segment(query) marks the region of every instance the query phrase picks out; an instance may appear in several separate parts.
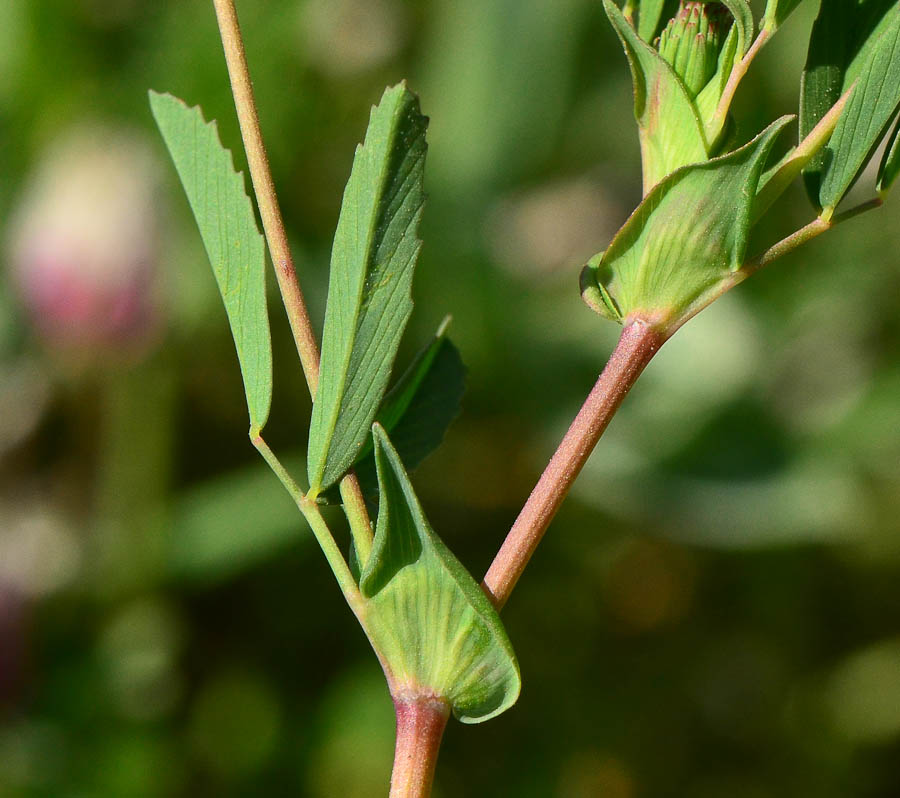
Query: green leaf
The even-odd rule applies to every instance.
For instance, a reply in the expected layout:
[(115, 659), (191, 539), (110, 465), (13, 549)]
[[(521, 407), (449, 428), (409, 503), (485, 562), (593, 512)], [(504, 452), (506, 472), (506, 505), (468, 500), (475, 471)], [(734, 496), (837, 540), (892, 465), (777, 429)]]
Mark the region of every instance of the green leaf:
[(520, 690), (520, 674), (514, 653), (498, 614), (476, 582), (430, 528), (398, 454), (382, 428), (376, 424), (373, 429), (380, 494), (380, 503), (373, 549), (359, 582), (364, 602), (360, 619), (384, 667), (393, 694), (429, 695), (447, 700), (455, 716), (464, 723), (478, 723), (502, 713), (516, 701)]
[(673, 16), (677, 11), (678, 4), (677, 0), (640, 0), (638, 10), (638, 36), (651, 45), (661, 26), (661, 23)]
[(684, 165), (705, 160), (708, 154), (700, 117), (683, 84), (667, 62), (646, 42), (640, 38), (619, 9), (611, 0), (603, 0), (606, 12), (622, 43), (631, 68), (634, 87), (635, 115), (638, 123), (644, 175), (643, 180), (645, 194), (667, 175)]
[(827, 147), (804, 171), (807, 190), (814, 204), (829, 213), (837, 206), (869, 161), (888, 130), (890, 122), (900, 105), (900, 7), (895, 0), (824, 0), (813, 30), (801, 92), (801, 136), (805, 136), (844, 92), (852, 87), (852, 93)]
[(373, 108), (364, 144), (358, 147), (344, 197), (334, 242), (323, 340), (320, 381), (313, 408), (309, 442), (308, 470), (311, 497), (333, 484), (350, 468), (366, 439), (385, 391), (399, 343), (412, 309), (411, 282), (421, 243), (416, 236), (424, 202), (423, 179), (427, 119), (420, 114), (418, 99), (402, 84), (386, 90), (379, 105)]
[(272, 361), (270, 333), (265, 291), (265, 245), (257, 227), (252, 205), (246, 193), (243, 176), (235, 171), (230, 152), (221, 145), (215, 122), (206, 123), (198, 107), (191, 108), (170, 94), (159, 94), (151, 91), (149, 95), (152, 112), (172, 157), (197, 222), (224, 303), (239, 359), (252, 429), (258, 432), (267, 422), (272, 396)]
[(879, 170), (876, 186), (878, 193), (883, 197), (888, 193), (900, 172), (900, 134), (900, 119), (898, 119), (887, 145)]
[[(387, 395), (377, 415), (377, 422), (388, 431), (398, 452), (408, 469), (412, 470), (440, 445), (449, 426), (458, 415), (465, 386), (466, 371), (458, 351), (446, 335), (446, 320), (429, 344), (425, 347)], [(377, 489), (376, 468), (372, 451), (373, 446), (371, 436), (354, 465), (355, 470), (365, 493), (370, 496)]]
[[(312, 539), (305, 522), (298, 514), (295, 504), (263, 463), (259, 462), (208, 481), (179, 493), (171, 509), (171, 528), (168, 567), (174, 579), (210, 584), (231, 578)], [(285, 465), (291, 470), (304, 467), (304, 457), (292, 455), (285, 459)]]
[(773, 32), (777, 30), (787, 18), (799, 5), (804, 0), (768, 0), (764, 15), (763, 24), (769, 31)]
[(676, 325), (688, 314), (692, 305), (706, 296), (743, 265), (752, 217), (753, 201), (764, 165), (778, 133), (791, 121), (791, 117), (782, 117), (745, 146), (727, 155), (699, 164), (684, 167), (668, 177), (649, 194), (615, 237), (600, 261), (593, 259), (582, 279), (593, 279), (600, 294), (600, 302), (609, 312), (604, 314), (623, 322), (631, 318), (641, 318), (661, 326)]
[(755, 28), (753, 14), (748, 0), (719, 0), (730, 12), (734, 19), (734, 29), (736, 33), (738, 58), (742, 58), (747, 52), (752, 44)]

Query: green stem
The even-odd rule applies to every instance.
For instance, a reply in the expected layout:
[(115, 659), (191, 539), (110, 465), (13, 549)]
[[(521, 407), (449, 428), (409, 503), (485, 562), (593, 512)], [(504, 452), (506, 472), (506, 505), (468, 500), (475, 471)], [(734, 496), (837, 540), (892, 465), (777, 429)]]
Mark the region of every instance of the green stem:
[(370, 519), (363, 494), (357, 479), (345, 479), (340, 482), (339, 487), (345, 513), (349, 522), (356, 555), (360, 566), (364, 567), (368, 560), (373, 544), (373, 533)]
[(396, 725), (396, 736), (395, 755), (391, 781), (390, 798), (426, 798), (430, 797), (441, 740), (450, 712), (448, 704), (438, 699), (430, 698), (414, 698), (409, 700), (395, 699)]
[(864, 213), (881, 207), (883, 202), (882, 198), (874, 198), (829, 218), (819, 217), (771, 247), (756, 257), (746, 263), (738, 273), (743, 279), (765, 266), (836, 226)]
[(625, 326), (618, 343), (606, 366), (522, 509), (485, 576), (482, 587), (497, 608), (502, 608), (574, 482), (603, 433), (629, 391), (664, 341), (664, 337), (654, 326), (642, 321), (633, 321)]
[(348, 603), (358, 616), (362, 607), (362, 598), (353, 576), (323, 517), (316, 502), (308, 499), (289, 473), (258, 432), (251, 430), (251, 441), (294, 500), (297, 506), (310, 526)]

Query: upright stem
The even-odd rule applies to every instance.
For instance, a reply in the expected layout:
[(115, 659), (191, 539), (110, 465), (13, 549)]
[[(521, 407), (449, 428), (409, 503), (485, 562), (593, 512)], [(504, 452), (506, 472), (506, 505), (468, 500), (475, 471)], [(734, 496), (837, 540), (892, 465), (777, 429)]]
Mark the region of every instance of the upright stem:
[(264, 144), (237, 15), (233, 0), (213, 0), (218, 21), (236, 108), (252, 181), (276, 275), (294, 337), (296, 346), (311, 394), (315, 396), (319, 374), (319, 349), (293, 262)]
[[(252, 181), (279, 287), (311, 396), (315, 400), (319, 377), (320, 353), (303, 294), (296, 273), (263, 139), (239, 22), (233, 0), (213, 0), (222, 41), (236, 108)], [(341, 492), (354, 500), (345, 506), (358, 554), (371, 548), (372, 535), (371, 524), (355, 473), (351, 472), (342, 479)]]
[(529, 497), (485, 576), (482, 586), (497, 608), (502, 608), (579, 473), (626, 395), (664, 341), (664, 336), (653, 326), (641, 321), (634, 321), (626, 326), (609, 361)]
[(432, 698), (417, 698), (407, 700), (395, 699), (396, 724), (396, 736), (395, 755), (391, 781), (390, 798), (426, 798), (430, 796), (439, 749), (450, 711), (447, 702)]

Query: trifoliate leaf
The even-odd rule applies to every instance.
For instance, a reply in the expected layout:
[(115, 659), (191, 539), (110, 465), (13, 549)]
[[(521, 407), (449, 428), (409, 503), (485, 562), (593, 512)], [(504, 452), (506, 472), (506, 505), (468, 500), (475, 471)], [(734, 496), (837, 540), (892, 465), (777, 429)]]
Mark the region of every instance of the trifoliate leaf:
[(423, 180), (427, 118), (420, 114), (418, 99), (402, 84), (386, 90), (380, 104), (373, 109), (364, 144), (358, 147), (344, 198), (333, 247), (321, 362), (321, 376), (313, 408), (309, 439), (308, 472), (312, 497), (336, 482), (351, 466), (365, 442), (386, 388), (399, 343), (412, 309), (411, 282), (421, 243), (416, 236), (424, 202)]
[(258, 432), (265, 424), (269, 414), (272, 392), (272, 354), (265, 291), (265, 248), (241, 174), (235, 172), (230, 152), (221, 145), (215, 122), (206, 123), (199, 108), (190, 108), (172, 95), (149, 92), (151, 109), (172, 157), (195, 217), (223, 299), (240, 364), (252, 428)]
[(645, 194), (664, 177), (684, 165), (705, 160), (708, 155), (701, 120), (683, 84), (671, 67), (648, 43), (641, 39), (612, 0), (603, 0), (606, 12), (622, 43), (631, 68), (634, 87), (635, 115), (638, 123), (643, 167), (643, 181)]
[(516, 701), (520, 690), (520, 674), (514, 653), (498, 614), (476, 582), (431, 529), (398, 455), (383, 429), (377, 423), (373, 428), (380, 497), (375, 538), (371, 554), (358, 584), (364, 601), (360, 619), (384, 667), (393, 694), (424, 695), (446, 699), (458, 719), (466, 723), (478, 723), (502, 713)]
[(609, 312), (603, 314), (624, 322), (636, 317), (654, 323), (663, 329), (682, 320), (693, 304), (712, 291), (743, 265), (752, 217), (753, 202), (764, 165), (778, 133), (792, 120), (784, 116), (745, 146), (725, 156), (682, 168), (662, 181), (644, 200), (618, 233), (598, 263), (592, 260), (593, 269), (585, 271), (583, 281), (593, 279), (598, 289), (600, 302)]

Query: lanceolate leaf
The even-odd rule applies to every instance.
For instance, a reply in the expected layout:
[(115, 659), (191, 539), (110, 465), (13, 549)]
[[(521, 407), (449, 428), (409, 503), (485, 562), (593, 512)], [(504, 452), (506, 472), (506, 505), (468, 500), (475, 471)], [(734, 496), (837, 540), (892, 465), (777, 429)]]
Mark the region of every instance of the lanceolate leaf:
[(743, 265), (752, 217), (753, 201), (765, 162), (777, 135), (792, 118), (784, 116), (745, 146), (725, 156), (683, 168), (668, 177), (649, 194), (619, 232), (599, 261), (593, 260), (584, 278), (595, 280), (597, 290), (588, 292), (593, 304), (601, 303), (606, 315), (621, 322), (630, 318), (641, 318), (662, 325), (677, 324), (693, 304)]
[(852, 87), (853, 91), (828, 145), (805, 171), (807, 189), (814, 204), (830, 212), (836, 207), (872, 156), (888, 127), (900, 103), (900, 7), (895, 0), (824, 0), (814, 28), (801, 93), (801, 135), (807, 134), (844, 91)]
[(478, 723), (500, 714), (515, 702), (520, 690), (520, 677), (515, 655), (498, 615), (476, 582), (431, 529), (398, 455), (380, 425), (373, 428), (380, 495), (379, 511), (373, 549), (359, 582), (364, 601), (362, 623), (384, 667), (393, 694), (430, 696), (446, 699), (457, 718), (466, 723)]
[[(445, 334), (444, 324), (435, 337), (419, 355), (387, 395), (376, 419), (387, 430), (406, 467), (411, 470), (420, 464), (441, 442), (449, 426), (458, 415), (465, 386), (466, 372), (458, 351)], [(353, 466), (365, 493), (372, 494), (377, 488), (376, 471), (370, 438)]]
[(889, 191), (900, 172), (900, 134), (900, 121), (899, 119), (888, 142), (879, 170), (876, 187), (877, 191), (883, 196)]
[(378, 106), (373, 109), (365, 141), (357, 150), (344, 198), (333, 247), (321, 363), (321, 375), (312, 415), (309, 443), (308, 470), (311, 496), (335, 483), (353, 463), (365, 441), (386, 389), (399, 342), (412, 309), (411, 282), (421, 243), (416, 235), (424, 201), (423, 182), (427, 120), (420, 112), (417, 98), (402, 84), (387, 90)]
[(258, 431), (265, 425), (269, 412), (272, 393), (272, 362), (270, 333), (265, 294), (265, 248), (241, 174), (235, 172), (230, 152), (221, 145), (215, 123), (206, 123), (199, 108), (189, 108), (180, 100), (170, 95), (150, 92), (151, 109), (172, 157), (195, 217), (225, 305), (241, 368), (252, 429)]
[(631, 68), (634, 86), (635, 115), (638, 122), (644, 172), (644, 188), (645, 194), (664, 177), (683, 165), (705, 160), (708, 154), (701, 120), (682, 83), (672, 69), (649, 44), (641, 39), (612, 0), (603, 0), (605, 10), (623, 45)]

